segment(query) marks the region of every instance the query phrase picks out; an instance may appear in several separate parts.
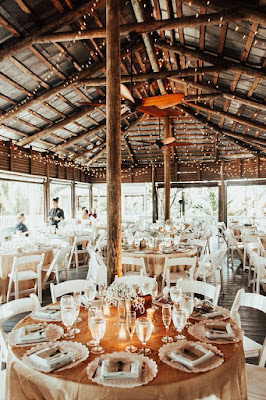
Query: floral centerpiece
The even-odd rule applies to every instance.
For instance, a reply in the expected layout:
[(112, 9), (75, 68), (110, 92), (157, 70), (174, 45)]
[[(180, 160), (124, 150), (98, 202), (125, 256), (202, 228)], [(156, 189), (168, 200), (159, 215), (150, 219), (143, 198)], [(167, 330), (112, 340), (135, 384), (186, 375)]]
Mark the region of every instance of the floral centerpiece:
[(133, 305), (136, 310), (139, 309), (141, 313), (143, 309), (143, 311), (145, 311), (144, 306), (145, 301), (144, 298), (139, 298), (137, 292), (133, 286), (123, 281), (115, 280), (109, 287), (106, 291), (106, 298), (110, 305), (114, 305), (117, 306), (119, 301), (125, 301), (126, 299), (130, 299)]

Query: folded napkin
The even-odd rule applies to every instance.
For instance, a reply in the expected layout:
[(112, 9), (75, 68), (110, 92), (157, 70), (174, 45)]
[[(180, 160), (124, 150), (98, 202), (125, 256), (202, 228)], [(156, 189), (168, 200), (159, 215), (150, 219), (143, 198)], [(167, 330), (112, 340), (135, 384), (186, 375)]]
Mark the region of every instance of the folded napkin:
[(46, 340), (46, 330), (43, 328), (41, 324), (36, 324), (38, 325), (31, 325), (20, 328), (20, 330), (18, 338), (18, 343), (16, 344), (24, 344), (29, 343), (42, 342)]
[(207, 318), (212, 319), (212, 318), (223, 317), (225, 316), (223, 312), (221, 311), (214, 311), (209, 313), (203, 314), (203, 317)]
[(57, 345), (55, 345), (48, 349), (46, 348), (29, 355), (29, 358), (34, 362), (43, 367), (45, 367), (52, 371), (56, 369), (60, 368), (73, 362), (74, 361), (73, 354), (71, 351), (66, 351), (61, 347)]
[(185, 344), (185, 345), (177, 350), (175, 350), (171, 352), (171, 356), (172, 360), (176, 361), (190, 369), (192, 369), (197, 366), (201, 364), (215, 355), (212, 351), (208, 350), (202, 346), (200, 345)]
[(101, 377), (104, 379), (137, 379), (139, 376), (139, 362), (137, 361), (125, 360), (127, 361), (115, 360), (111, 360), (107, 359), (103, 361), (101, 371)]
[(40, 308), (40, 309), (35, 311), (34, 314), (37, 318), (42, 318), (46, 319), (55, 320), (61, 319), (61, 312), (60, 307), (54, 306), (50, 306), (48, 307)]
[(235, 337), (234, 333), (230, 324), (231, 323), (227, 323), (221, 322), (219, 323), (212, 323), (214, 324), (209, 323), (205, 325), (205, 336), (210, 339), (230, 339)]

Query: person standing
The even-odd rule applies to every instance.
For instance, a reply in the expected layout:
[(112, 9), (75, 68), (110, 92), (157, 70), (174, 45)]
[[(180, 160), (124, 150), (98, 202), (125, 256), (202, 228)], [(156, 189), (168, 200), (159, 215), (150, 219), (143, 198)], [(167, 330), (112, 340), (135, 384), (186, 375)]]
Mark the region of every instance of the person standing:
[(28, 229), (26, 225), (25, 224), (25, 217), (24, 213), (20, 213), (19, 215), (18, 213), (18, 222), (15, 227), (15, 233), (19, 232), (23, 234), (25, 234), (25, 236), (28, 236)]
[(63, 209), (59, 208), (59, 198), (57, 197), (55, 198), (53, 198), (53, 207), (49, 212), (48, 217), (49, 223), (51, 226), (55, 226), (57, 228), (60, 221), (64, 220), (64, 213)]

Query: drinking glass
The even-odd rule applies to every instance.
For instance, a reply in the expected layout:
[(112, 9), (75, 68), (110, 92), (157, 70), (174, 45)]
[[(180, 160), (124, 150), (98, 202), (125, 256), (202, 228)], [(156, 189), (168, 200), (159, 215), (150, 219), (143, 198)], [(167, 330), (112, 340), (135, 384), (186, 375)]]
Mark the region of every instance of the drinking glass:
[[(181, 309), (186, 313), (187, 319), (187, 321), (193, 312), (194, 308), (194, 299), (189, 296), (183, 296), (182, 300), (181, 301)], [(187, 324), (190, 324), (188, 321)]]
[(103, 299), (105, 295), (105, 289), (106, 291), (105, 282), (101, 281), (100, 281), (98, 285), (98, 292), (101, 299)]
[(74, 299), (75, 306), (77, 307), (77, 322), (81, 322), (82, 320), (83, 319), (79, 316), (81, 303), (81, 291), (77, 290), (78, 291), (75, 291), (73, 295)]
[(67, 327), (67, 331), (63, 336), (68, 339), (71, 339), (75, 337), (74, 331), (72, 330), (71, 332), (71, 328), (75, 321), (76, 321), (77, 315), (76, 309), (73, 296), (67, 295), (66, 296), (62, 296), (61, 301), (61, 316), (63, 324)]
[(166, 336), (162, 338), (162, 342), (165, 343), (169, 343), (173, 342), (173, 338), (168, 335), (170, 325), (171, 321), (171, 305), (167, 304), (163, 304), (162, 309), (162, 319), (165, 326), (166, 332)]
[(96, 342), (96, 346), (91, 349), (91, 353), (94, 354), (100, 354), (104, 353), (105, 350), (101, 347), (100, 346), (100, 341), (104, 336), (106, 329), (106, 321), (104, 317), (100, 313), (96, 313), (96, 315), (90, 318), (90, 329), (92, 336), (95, 340)]
[(130, 338), (130, 345), (125, 348), (125, 350), (132, 353), (136, 352), (137, 348), (136, 347), (132, 345), (132, 338), (136, 328), (136, 312), (134, 311), (130, 311), (126, 313), (126, 324), (127, 328)]
[(148, 245), (150, 249), (154, 248), (154, 239), (151, 235), (149, 238), (148, 236)]
[(174, 308), (172, 315), (173, 322), (176, 329), (178, 333), (178, 335), (174, 337), (176, 339), (174, 340), (179, 340), (187, 338), (183, 335), (181, 335), (181, 333), (184, 328), (186, 324), (187, 317), (186, 312), (180, 309), (178, 309)]
[[(158, 293), (158, 284), (156, 279), (156, 277), (152, 286), (152, 290), (151, 293), (152, 297), (152, 301), (153, 303), (156, 299), (156, 297)], [(154, 309), (158, 309), (159, 308), (154, 305), (152, 305), (153, 310)]]
[(91, 281), (85, 289), (84, 292), (86, 298), (89, 303), (90, 304), (94, 299), (96, 295), (96, 285), (92, 282)]
[[(88, 327), (90, 331), (90, 319), (95, 316), (96, 316), (96, 314), (100, 312), (98, 308), (96, 307), (90, 307), (88, 311)], [(92, 347), (96, 346), (96, 341), (93, 339), (92, 339), (86, 343), (88, 347)]]
[(176, 286), (170, 289), (170, 293), (171, 299), (173, 302), (176, 308), (179, 307), (180, 309), (182, 298), (182, 289)]
[(148, 341), (149, 340), (153, 329), (153, 325), (150, 319), (146, 317), (141, 317), (137, 319), (136, 326), (136, 332), (139, 339), (142, 343), (143, 348), (138, 351), (138, 353), (145, 355), (147, 355), (151, 354), (151, 350), (149, 348), (145, 348)]

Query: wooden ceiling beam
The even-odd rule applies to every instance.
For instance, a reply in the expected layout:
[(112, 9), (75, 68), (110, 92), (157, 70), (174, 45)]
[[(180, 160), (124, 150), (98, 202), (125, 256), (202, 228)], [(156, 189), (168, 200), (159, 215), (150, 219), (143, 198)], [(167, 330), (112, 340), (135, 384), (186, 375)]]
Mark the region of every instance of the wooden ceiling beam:
[(240, 73), (257, 78), (266, 79), (266, 72), (260, 69), (255, 68), (248, 66), (240, 64), (236, 61), (229, 61), (220, 56), (216, 56), (212, 55), (200, 50), (188, 48), (180, 45), (172, 45), (169, 43), (159, 40), (155, 42), (155, 46), (160, 49), (164, 49), (171, 52), (171, 51), (175, 53), (182, 54), (189, 58), (196, 59), (212, 64), (224, 66), (229, 67), (232, 71)]
[[(193, 28), (205, 25), (209, 26), (222, 24), (226, 23), (239, 22), (245, 19), (254, 22), (266, 25), (266, 14), (243, 8), (241, 9), (233, 9), (229, 11), (221, 12), (210, 14), (195, 16), (190, 16), (182, 18), (169, 18), (171, 19), (144, 21), (124, 25), (120, 25), (120, 35), (125, 36), (132, 32), (145, 35), (153, 31), (168, 30), (180, 28)], [(106, 38), (106, 28), (101, 28), (77, 32), (68, 32), (36, 35), (32, 36), (32, 43), (61, 42), (65, 41), (91, 39), (92, 38)], [(132, 0), (134, 5), (135, 0)]]
[(243, 117), (240, 117), (237, 115), (226, 112), (222, 110), (216, 110), (200, 104), (191, 104), (191, 106), (203, 111), (208, 112), (212, 113), (210, 114), (218, 115), (218, 116), (230, 119), (244, 125), (250, 126), (256, 129), (261, 129), (265, 131), (266, 127), (265, 125), (251, 120)]
[[(86, 1), (86, 2), (74, 10), (66, 13), (60, 17), (55, 19), (53, 22), (47, 24), (40, 28), (39, 26), (36, 30), (29, 35), (24, 38), (19, 39), (9, 45), (5, 45), (0, 52), (0, 62), (12, 56), (16, 53), (23, 50), (30, 45), (34, 43), (33, 39), (34, 35), (45, 34), (45, 33), (55, 31), (66, 25), (67, 25), (76, 20), (77, 17), (86, 13), (94, 6), (95, 0)], [(98, 0), (97, 7), (104, 5), (106, 0)]]

